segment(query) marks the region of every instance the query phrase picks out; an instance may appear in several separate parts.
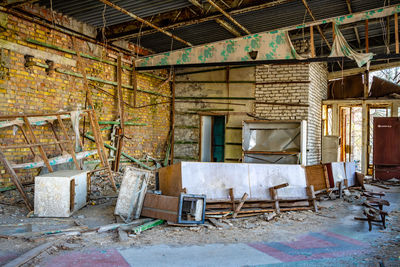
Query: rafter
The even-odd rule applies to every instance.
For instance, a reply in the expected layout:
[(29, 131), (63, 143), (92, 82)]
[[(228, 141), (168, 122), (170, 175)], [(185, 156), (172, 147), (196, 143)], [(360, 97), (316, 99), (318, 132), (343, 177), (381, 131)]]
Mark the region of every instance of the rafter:
[(222, 19), (218, 18), (215, 21), (222, 27), (234, 35), (234, 36), (239, 37), (241, 36), (241, 33), (239, 32), (227, 22)]
[(224, 10), (221, 8), (215, 3), (211, 0), (207, 0), (210, 4), (227, 18), (233, 23), (237, 26), (243, 31), (247, 34), (251, 34), (252, 33), (237, 21), (229, 14)]
[[(259, 5), (251, 6), (246, 7), (229, 11), (230, 15), (236, 15), (255, 11), (287, 3), (296, 1), (294, 0), (275, 0), (275, 1), (264, 3)], [(188, 20), (175, 23), (160, 28), (164, 30), (176, 29), (181, 27), (193, 25), (205, 22), (214, 20), (218, 18), (222, 18), (224, 16), (221, 14), (215, 14), (209, 16), (193, 19)], [(139, 36), (143, 36), (156, 33), (158, 31), (154, 29), (150, 29), (137, 32), (131, 32), (123, 35), (117, 36), (114, 34), (110, 34), (107, 36), (107, 40), (112, 41), (120, 40), (125, 39), (135, 38)], [(128, 25), (122, 25), (118, 27), (126, 28)]]
[(125, 14), (139, 21), (148, 26), (153, 28), (162, 33), (182, 43), (188, 46), (193, 46), (191, 43), (186, 41), (175, 35), (155, 25), (148, 21), (143, 19), (132, 13), (114, 4), (107, 0), (98, 0), (101, 2)]
[[(360, 49), (361, 46), (361, 43), (359, 33), (357, 27), (354, 27), (354, 32)], [(347, 7), (350, 14), (354, 13), (353, 12), (352, 6), (351, 4), (351, 0), (346, 0)]]
[[(316, 25), (316, 27), (318, 31), (322, 38), (325, 42), (329, 48), (330, 49), (332, 48), (330, 43), (329, 43), (322, 30), (320, 26), (318, 25)], [(303, 4), (307, 10), (307, 11), (315, 23), (317, 21), (311, 10), (306, 1), (307, 0), (302, 0)]]

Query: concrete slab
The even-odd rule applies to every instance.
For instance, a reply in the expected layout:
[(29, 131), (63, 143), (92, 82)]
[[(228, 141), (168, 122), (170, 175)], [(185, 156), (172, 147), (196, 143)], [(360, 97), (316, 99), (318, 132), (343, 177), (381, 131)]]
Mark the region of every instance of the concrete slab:
[(120, 250), (120, 252), (127, 262), (131, 263), (131, 266), (233, 266), (256, 265), (270, 263), (278, 263), (282, 262), (266, 254), (256, 250), (245, 244), (209, 244), (211, 245), (197, 246), (174, 247), (163, 245), (139, 248), (131, 248), (123, 250)]

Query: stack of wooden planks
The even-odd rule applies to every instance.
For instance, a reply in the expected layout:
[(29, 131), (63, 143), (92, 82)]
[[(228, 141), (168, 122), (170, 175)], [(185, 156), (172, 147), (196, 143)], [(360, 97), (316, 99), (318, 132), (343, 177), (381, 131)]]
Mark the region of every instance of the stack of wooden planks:
[(318, 211), (314, 189), (312, 185), (306, 188), (308, 197), (303, 199), (280, 199), (278, 193), (278, 189), (283, 188), (288, 186), (288, 182), (283, 184), (268, 188), (272, 200), (254, 200), (256, 199), (247, 200), (248, 193), (245, 193), (241, 199), (235, 199), (233, 196), (233, 188), (229, 189), (230, 200), (207, 200), (206, 207), (206, 213), (205, 211), (206, 218), (235, 218), (255, 216), (271, 212), (278, 214), (285, 211), (312, 210)]

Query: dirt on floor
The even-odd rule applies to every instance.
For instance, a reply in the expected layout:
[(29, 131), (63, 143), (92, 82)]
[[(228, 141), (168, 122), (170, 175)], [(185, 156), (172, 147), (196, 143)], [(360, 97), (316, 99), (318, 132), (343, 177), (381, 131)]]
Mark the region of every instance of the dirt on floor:
[[(136, 235), (129, 235), (127, 241), (121, 241), (116, 230), (100, 233), (96, 232), (99, 226), (120, 222), (118, 218), (113, 215), (116, 197), (98, 197), (69, 218), (43, 218), (27, 217), (27, 212), (14, 190), (13, 192), (0, 193), (0, 247), (3, 252), (8, 251), (19, 255), (45, 242), (55, 240), (56, 244), (45, 253), (54, 254), (61, 250), (75, 250), (120, 248), (135, 246), (144, 246), (161, 244), (176, 245), (196, 245), (210, 243), (244, 243), (262, 241), (272, 242), (277, 241), (281, 242), (294, 240), (300, 235), (312, 232), (319, 232), (342, 226), (347, 231), (352, 231), (356, 234), (368, 233), (367, 222), (353, 220), (355, 216), (362, 217), (362, 199), (357, 195), (353, 194), (342, 199), (318, 201), (319, 211), (296, 211), (280, 213), (268, 222), (265, 214), (255, 217), (219, 220), (220, 226), (216, 226), (207, 221), (204, 225), (196, 226), (173, 226), (166, 224), (160, 225)], [(374, 252), (367, 257), (385, 258), (390, 257), (398, 258), (400, 254), (400, 211), (399, 207), (400, 187), (393, 187), (389, 190), (368, 186), (368, 190), (379, 192), (386, 191), (387, 199), (393, 204), (389, 207), (390, 215), (387, 219), (387, 229), (375, 224), (371, 233), (370, 244)], [(64, 229), (70, 229), (69, 233), (60, 233)], [(6, 204), (11, 198), (14, 202)]]

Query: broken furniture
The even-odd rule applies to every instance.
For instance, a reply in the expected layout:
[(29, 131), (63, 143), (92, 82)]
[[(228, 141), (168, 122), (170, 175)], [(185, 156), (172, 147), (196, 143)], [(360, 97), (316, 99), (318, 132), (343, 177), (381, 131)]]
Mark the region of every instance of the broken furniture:
[[(53, 166), (59, 164), (69, 162), (73, 162), (77, 170), (81, 169), (80, 164), (78, 160), (95, 154), (95, 151), (84, 151), (76, 153), (77, 148), (82, 148), (83, 146), (79, 136), (79, 119), (81, 115), (88, 115), (92, 129), (96, 129), (93, 119), (94, 115), (94, 110), (83, 110), (81, 111), (73, 111), (43, 114), (29, 114), (7, 115), (0, 116), (0, 128), (13, 127), (15, 131), (20, 130), (26, 144), (21, 144), (5, 146), (0, 146), (0, 159), (7, 171), (11, 176), (11, 180), (16, 186), (22, 196), (25, 203), (28, 209), (32, 211), (32, 206), (29, 199), (26, 195), (17, 175), (13, 169), (31, 169), (46, 166), (49, 172), (53, 172)], [(7, 160), (2, 150), (16, 149), (29, 148), (35, 162), (15, 164)], [(43, 138), (37, 136), (37, 129), (33, 126), (45, 126), (50, 126), (48, 130), (54, 134), (54, 142), (43, 142)], [(61, 155), (53, 158), (48, 158), (44, 147), (53, 145), (58, 149)], [(94, 130), (97, 149), (100, 159), (104, 159), (104, 147), (100, 143), (97, 132)], [(63, 120), (70, 119), (72, 131), (74, 132), (74, 139), (69, 136), (67, 128)], [(55, 126), (55, 121), (57, 121), (62, 133), (57, 133)], [(109, 178), (114, 188), (116, 187), (111, 173), (109, 173)], [(102, 160), (103, 166), (109, 165)]]
[(150, 176), (148, 171), (143, 170), (132, 167), (126, 167), (123, 177), (119, 193), (115, 209), (114, 214), (121, 216), (124, 220), (128, 222), (134, 219), (138, 219), (140, 216), (143, 203), (146, 194), (148, 181)]
[(181, 162), (170, 166), (159, 169), (159, 177), (160, 189), (164, 195), (171, 196), (178, 196), (183, 192), (190, 194), (205, 194), (207, 197), (207, 201), (222, 200), (230, 200), (229, 189), (234, 187), (234, 198), (241, 198), (245, 192), (248, 194), (248, 200), (272, 200), (268, 188), (285, 183), (290, 185), (280, 190), (280, 197), (290, 199), (302, 199), (307, 198), (307, 194), (306, 189), (307, 185), (304, 168), (300, 165), (288, 164), (263, 164), (241, 163), (223, 163), (201, 162)]
[(306, 121), (265, 121), (255, 120), (253, 121), (243, 121), (242, 136), (242, 161), (248, 163), (260, 163), (283, 164), (299, 164), (306, 165), (306, 147), (307, 125)]
[(393, 178), (400, 179), (400, 117), (384, 117), (380, 118), (376, 117), (374, 119), (373, 151), (374, 178), (380, 180), (389, 180)]
[(318, 211), (314, 189), (312, 185), (306, 188), (307, 197), (295, 199), (288, 199), (280, 197), (279, 192), (290, 184), (285, 183), (264, 189), (270, 193), (271, 200), (262, 199), (256, 200), (247, 200), (248, 193), (246, 193), (239, 199), (235, 199), (233, 196), (234, 188), (229, 189), (229, 193), (231, 197), (230, 201), (224, 200), (212, 200), (207, 202), (206, 209), (206, 218), (234, 218), (254, 216), (261, 215), (265, 213), (272, 212), (278, 214), (282, 211), (311, 210)]
[(73, 213), (87, 204), (87, 194), (88, 178), (87, 171), (73, 170), (63, 170), (35, 177), (34, 214), (39, 217), (69, 217)]
[(205, 219), (206, 196), (204, 195), (180, 194), (179, 197), (160, 195), (151, 193), (147, 193), (145, 197), (142, 209), (141, 216), (161, 219), (166, 220), (173, 223), (182, 224), (203, 224)]

